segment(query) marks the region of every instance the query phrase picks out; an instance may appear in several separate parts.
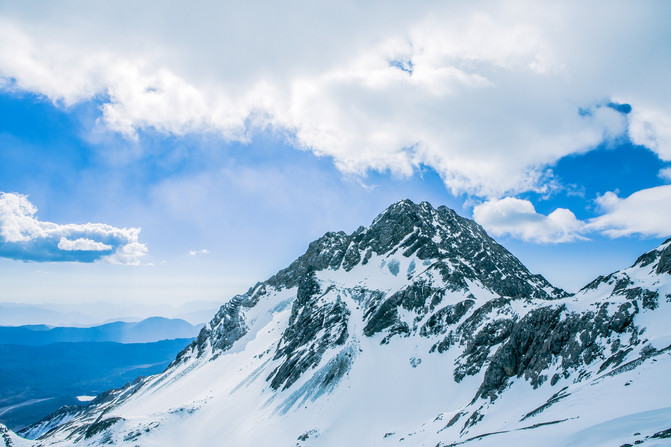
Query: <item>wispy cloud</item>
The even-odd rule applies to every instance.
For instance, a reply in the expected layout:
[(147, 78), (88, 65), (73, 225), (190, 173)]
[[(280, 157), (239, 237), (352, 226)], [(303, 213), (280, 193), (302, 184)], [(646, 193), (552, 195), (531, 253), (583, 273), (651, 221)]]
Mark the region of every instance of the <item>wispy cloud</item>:
[(190, 250), (188, 253), (188, 255), (193, 256), (200, 255), (209, 254), (209, 250), (207, 249), (201, 249), (199, 250)]
[(146, 246), (138, 241), (139, 232), (140, 228), (118, 228), (101, 223), (69, 224), (61, 225), (36, 219), (37, 209), (24, 195), (10, 193), (0, 193), (0, 257), (29, 261), (47, 262), (52, 261), (92, 262), (101, 260), (114, 263), (131, 264), (138, 264), (140, 259), (147, 251)]

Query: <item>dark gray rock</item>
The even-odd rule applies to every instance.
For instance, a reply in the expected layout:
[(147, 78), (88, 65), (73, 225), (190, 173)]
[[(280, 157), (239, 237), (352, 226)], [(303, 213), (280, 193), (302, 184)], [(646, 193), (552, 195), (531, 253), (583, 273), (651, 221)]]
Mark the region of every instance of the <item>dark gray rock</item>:
[[(659, 254), (659, 261), (655, 270), (657, 274), (671, 274), (671, 243)], [(667, 243), (671, 241), (671, 238), (664, 242)]]
[[(470, 344), (471, 350), (467, 355), (471, 358), (468, 363), (472, 363), (465, 369), (473, 370), (472, 366), (478, 357), (477, 365), (481, 366), (486, 359), (491, 347), (492, 346), (480, 344), (476, 345), (472, 342), (477, 338), (476, 335), (481, 329), (485, 320), (491, 317), (494, 312), (498, 313), (509, 306), (511, 299), (500, 297), (487, 302), (478, 308), (462, 323), (457, 327), (455, 331), (451, 331), (446, 337), (431, 348), (431, 353), (437, 350), (440, 354), (446, 351), (460, 339), (462, 344)], [(494, 333), (494, 327), (484, 328), (485, 334), (490, 331)], [(483, 334), (480, 339), (484, 336)]]
[(211, 322), (201, 329), (199, 334), (192, 344), (179, 354), (173, 364), (183, 361), (191, 352), (196, 351), (198, 356), (202, 356), (205, 352), (208, 345), (211, 346), (212, 351), (216, 353), (220, 353), (230, 349), (233, 344), (239, 339), (245, 335), (248, 329), (241, 314), (241, 306), (247, 296), (237, 296), (221, 307)]
[(659, 297), (659, 293), (655, 291), (651, 291), (646, 289), (642, 293), (641, 295), (642, 307), (651, 310), (653, 310), (659, 307), (658, 299)]
[(111, 418), (101, 419), (101, 418), (89, 426), (86, 431), (84, 438), (88, 439), (106, 430), (115, 424), (119, 422), (125, 420), (120, 417), (109, 417)]
[(0, 436), (2, 436), (2, 439), (4, 443), (5, 447), (13, 447), (13, 443), (9, 434), (9, 431), (4, 425), (0, 424)]
[(420, 335), (427, 337), (431, 337), (437, 335), (446, 333), (449, 327), (457, 323), (474, 305), (475, 301), (471, 299), (468, 299), (453, 305), (447, 305), (431, 315), (427, 321), (420, 330)]
[(656, 439), (667, 439), (671, 438), (671, 428), (664, 430), (656, 433), (649, 437)]
[[(274, 357), (275, 360), (282, 360), (281, 364), (267, 377), (273, 389), (288, 388), (307, 370), (317, 366), (320, 362), (325, 351), (329, 348), (344, 345), (348, 337), (347, 325), (350, 312), (344, 302), (338, 297), (334, 300), (320, 300), (331, 291), (328, 289), (322, 294), (314, 270), (309, 270), (301, 280), (298, 286), (297, 298), (294, 302), (288, 325), (283, 334)], [(337, 370), (333, 374), (338, 375)]]
[(611, 305), (607, 302), (600, 305), (596, 312), (586, 312), (582, 314), (568, 313), (564, 306), (548, 306), (534, 309), (513, 325), (509, 336), (492, 357), (479, 390), (477, 396), (495, 399), (506, 383), (508, 378), (513, 376), (524, 377), (535, 387), (541, 384), (546, 378), (544, 373), (555, 361), (559, 363), (566, 377), (572, 371), (603, 357), (604, 343), (598, 343), (600, 339), (605, 340), (613, 334), (618, 334), (628, 330), (632, 333), (630, 343), (637, 344), (637, 332), (631, 323), (639, 308), (629, 303), (622, 303), (612, 315), (607, 308)]
[(364, 319), (367, 323), (363, 330), (365, 336), (371, 336), (385, 330), (389, 330), (390, 335), (401, 334), (410, 334), (411, 330), (407, 323), (400, 321), (398, 314), (400, 308), (414, 312), (421, 318), (436, 307), (442, 301), (445, 291), (431, 286), (424, 281), (417, 281), (398, 292), (393, 294), (389, 298), (370, 301), (364, 315)]
[(659, 257), (659, 262), (657, 265), (657, 269), (654, 270), (660, 275), (663, 274), (671, 275), (671, 245), (669, 245), (661, 254)]
[(658, 258), (658, 254), (656, 250), (653, 250), (642, 255), (635, 261), (634, 266), (643, 267), (645, 267), (655, 262)]

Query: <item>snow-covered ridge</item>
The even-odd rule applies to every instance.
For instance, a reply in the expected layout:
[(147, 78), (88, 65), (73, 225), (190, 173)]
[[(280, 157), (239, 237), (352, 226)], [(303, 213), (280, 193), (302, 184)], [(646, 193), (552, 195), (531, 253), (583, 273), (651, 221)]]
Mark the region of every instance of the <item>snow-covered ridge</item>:
[[(284, 270), (226, 303), (165, 372), (103, 394), (83, 409), (65, 410), (21, 432), (43, 445), (211, 445), (214, 439), (228, 445), (466, 445), (477, 441), (478, 445), (575, 445), (600, 434), (605, 445), (660, 442), (670, 414), (671, 387), (660, 380), (670, 368), (671, 332), (665, 323), (671, 311), (671, 240), (641, 257), (632, 267), (595, 280), (574, 296), (552, 286), (543, 277), (531, 274), (514, 256), (488, 236), (480, 226), (446, 208), (405, 200), (392, 205), (366, 228), (361, 227), (352, 234), (328, 233), (310, 245), (306, 253)], [(625, 433), (624, 428), (638, 424), (639, 429)]]

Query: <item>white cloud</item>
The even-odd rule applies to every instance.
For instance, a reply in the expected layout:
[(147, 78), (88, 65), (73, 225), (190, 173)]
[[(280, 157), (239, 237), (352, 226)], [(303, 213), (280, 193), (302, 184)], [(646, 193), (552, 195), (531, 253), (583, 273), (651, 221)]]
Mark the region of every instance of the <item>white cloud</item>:
[(671, 182), (671, 168), (664, 168), (659, 171), (658, 176), (662, 179), (666, 181)]
[(203, 249), (199, 250), (191, 250), (187, 253), (191, 256), (194, 256), (202, 254), (208, 254), (209, 252), (210, 251), (206, 249)]
[(594, 201), (599, 211), (606, 213), (614, 209), (621, 200), (617, 195), (619, 191), (617, 190), (615, 191), (608, 191), (602, 195), (596, 197)]
[(601, 216), (591, 219), (586, 227), (590, 230), (603, 232), (611, 237), (620, 237), (638, 234), (643, 236), (666, 237), (671, 235), (671, 185), (665, 185), (639, 191), (625, 198), (621, 198), (611, 191), (597, 198), (597, 204), (606, 212)]
[(118, 228), (104, 224), (95, 223), (59, 225), (55, 223), (39, 221), (36, 217), (37, 209), (24, 195), (9, 193), (0, 193), (0, 256), (25, 261), (62, 261), (91, 262), (102, 260), (115, 263), (138, 264), (139, 258), (147, 252), (146, 246), (138, 241), (140, 228)]
[(113, 247), (109, 245), (99, 242), (94, 241), (90, 239), (84, 238), (80, 238), (73, 240), (68, 239), (62, 236), (58, 243), (57, 247), (62, 250), (69, 251), (102, 251), (111, 250)]
[(474, 207), (473, 218), (490, 233), (495, 236), (509, 235), (527, 241), (546, 243), (568, 242), (585, 238), (581, 235), (584, 225), (569, 209), (559, 208), (547, 216), (537, 213), (532, 203), (528, 201), (515, 198), (508, 197), (503, 199), (488, 201)]
[(671, 114), (662, 111), (654, 108), (654, 106), (648, 108), (634, 109), (630, 117), (629, 135), (634, 143), (645, 146), (657, 153), (660, 158), (665, 161), (671, 161)]
[(491, 234), (497, 236), (507, 235), (524, 240), (543, 243), (550, 242), (567, 242), (579, 239), (584, 239), (586, 234), (596, 232), (605, 234), (611, 238), (635, 235), (647, 237), (671, 237), (671, 184), (642, 190), (622, 199), (615, 192), (608, 191), (594, 200), (602, 215), (582, 222), (568, 209), (558, 208), (547, 216), (537, 212), (531, 202), (511, 197), (498, 200), (491, 200), (474, 207), (473, 218)]
[[(617, 1), (548, 3), (475, 1), (465, 4), (442, 2), (339, 2), (335, 5), (264, 1), (232, 4), (228, 2), (134, 2), (131, 15), (123, 2), (100, 3), (81, 2), (35, 7), (30, 1), (0, 5), (0, 76), (6, 87), (36, 92), (67, 105), (94, 98), (103, 98), (101, 124), (134, 138), (138, 129), (152, 128), (167, 133), (214, 132), (229, 140), (247, 141), (261, 127), (290, 132), (296, 147), (332, 157), (339, 168), (348, 173), (364, 173), (371, 168), (407, 175), (422, 164), (435, 168), (452, 191), (494, 197), (529, 190), (542, 190), (545, 168), (565, 155), (586, 151), (605, 139), (628, 131), (634, 142), (648, 146), (665, 160), (671, 159), (671, 134), (667, 111), (671, 95), (666, 87), (671, 63), (666, 55), (671, 32), (667, 24), (669, 4)], [(610, 108), (593, 106), (609, 99), (632, 104), (633, 110), (628, 120)], [(580, 116), (577, 109), (592, 106), (594, 113)]]

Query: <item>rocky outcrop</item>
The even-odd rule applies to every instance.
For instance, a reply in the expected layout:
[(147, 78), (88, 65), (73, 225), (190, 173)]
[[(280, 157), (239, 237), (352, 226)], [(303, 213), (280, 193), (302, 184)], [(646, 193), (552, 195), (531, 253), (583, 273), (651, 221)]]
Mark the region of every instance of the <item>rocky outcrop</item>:
[(288, 325), (283, 334), (273, 359), (281, 361), (280, 365), (274, 369), (267, 379), (273, 389), (288, 388), (309, 369), (318, 365), (327, 349), (344, 345), (348, 337), (347, 325), (350, 312), (342, 300), (336, 294), (335, 298), (329, 297), (331, 290), (321, 291), (319, 283), (316, 279), (314, 270), (309, 270), (304, 276), (298, 286), (297, 297), (293, 305)]
[(0, 436), (2, 437), (2, 441), (4, 445), (4, 447), (13, 447), (13, 443), (9, 434), (9, 430), (2, 424), (0, 424)]
[[(621, 304), (612, 312), (612, 305), (606, 302), (600, 305), (598, 310), (580, 314), (567, 312), (565, 306), (547, 306), (532, 310), (519, 320), (509, 326), (505, 337), (505, 341), (492, 357), (477, 396), (494, 399), (502, 391), (509, 377), (525, 377), (534, 388), (548, 380), (547, 373), (555, 363), (559, 368), (560, 373), (567, 377), (574, 371), (597, 360), (606, 361), (604, 354), (606, 347), (615, 343), (618, 348), (614, 354), (613, 359), (630, 347), (638, 344), (638, 330), (632, 326), (633, 319), (638, 310), (637, 305), (628, 302)], [(619, 335), (626, 331), (630, 334), (624, 344)], [(494, 344), (503, 340), (491, 340)], [(560, 377), (552, 377), (555, 382)]]

